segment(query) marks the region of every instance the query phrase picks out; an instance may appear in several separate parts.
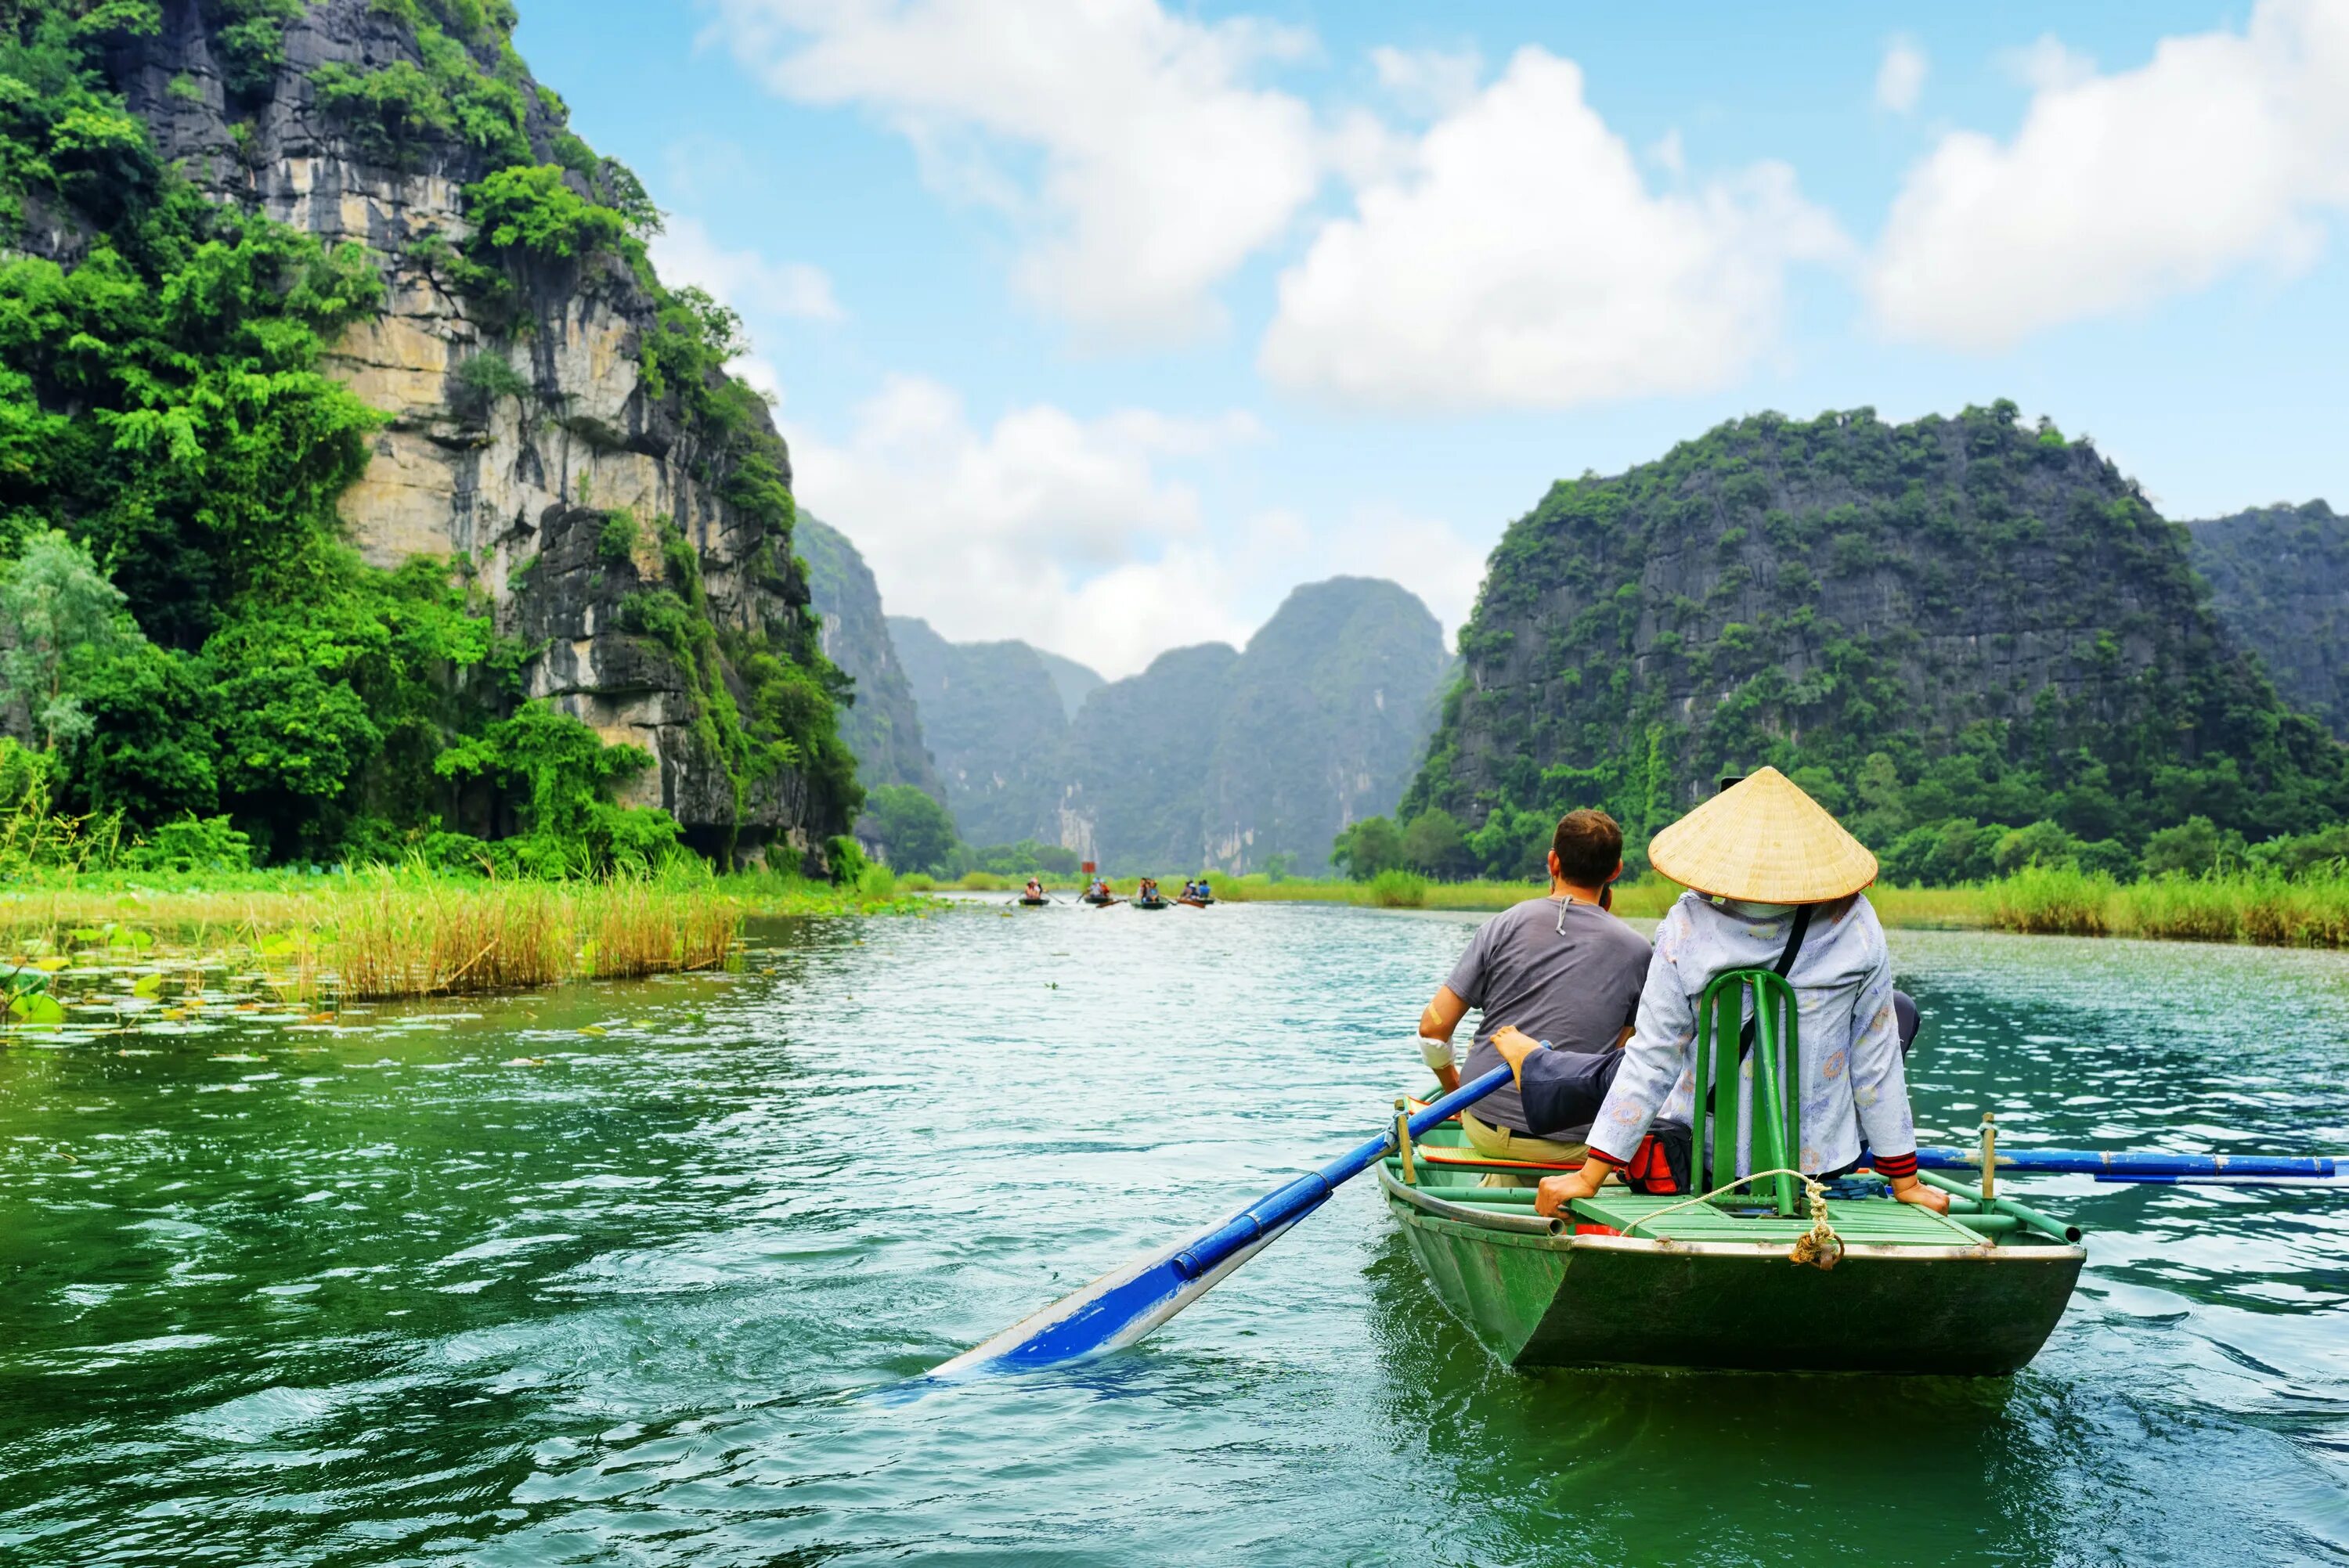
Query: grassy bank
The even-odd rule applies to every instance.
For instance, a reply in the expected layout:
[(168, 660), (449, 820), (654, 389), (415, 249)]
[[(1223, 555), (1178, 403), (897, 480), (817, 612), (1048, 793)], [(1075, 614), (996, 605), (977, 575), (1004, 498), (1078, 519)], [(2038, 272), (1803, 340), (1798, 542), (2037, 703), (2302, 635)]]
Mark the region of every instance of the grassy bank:
[(209, 877), (108, 872), (14, 884), (0, 899), (0, 985), (32, 995), (60, 988), (75, 972), (123, 967), (180, 979), (187, 992), (201, 993), (207, 971), (238, 976), (258, 994), (297, 1006), (513, 991), (585, 979), (618, 979), (721, 968), (734, 956), (747, 918), (899, 912), (914, 907), (882, 871), (846, 889), (771, 875), (636, 879), (557, 883), (450, 878), (406, 869), (330, 875), (256, 872)]
[(2121, 884), (2106, 874), (2033, 867), (1992, 887), (1991, 924), (1998, 929), (2041, 934), (2138, 936), (2147, 938), (2325, 948), (2349, 948), (2349, 876), (2337, 872), (2290, 879), (2270, 872), (2241, 872), (2197, 877), (2174, 876)]
[[(1298, 902), (1345, 903), (1378, 907), (1493, 912), (1547, 892), (1547, 883), (1484, 881), (1453, 882), (1433, 882), (1406, 873), (1388, 872), (1368, 882), (1286, 879), (1276, 883), (1261, 876), (1216, 880), (1217, 895), (1231, 902)], [(1915, 928), (1981, 928), (1991, 924), (1991, 900), (1986, 890), (1878, 887), (1869, 894), (1887, 924)], [(1682, 891), (1677, 884), (1652, 878), (1618, 886), (1613, 908), (1628, 919), (1659, 919)]]

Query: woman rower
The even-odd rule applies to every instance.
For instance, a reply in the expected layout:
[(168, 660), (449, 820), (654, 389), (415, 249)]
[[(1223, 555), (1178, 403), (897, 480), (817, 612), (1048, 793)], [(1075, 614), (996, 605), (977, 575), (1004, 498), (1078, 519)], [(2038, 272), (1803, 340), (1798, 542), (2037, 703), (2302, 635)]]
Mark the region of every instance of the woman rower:
[[(1654, 1122), (1688, 1126), (1692, 1117), (1698, 1003), (1716, 976), (1736, 970), (1774, 970), (1788, 977), (1798, 1008), (1801, 1148), (1795, 1156), (1804, 1173), (1830, 1179), (1857, 1169), (1865, 1152), (1900, 1202), (1946, 1212), (1949, 1200), (1918, 1180), (1915, 1133), (1905, 1076), (1903, 1034), (1884, 932), (1863, 890), (1878, 878), (1877, 859), (1811, 798), (1773, 768), (1735, 782), (1652, 840), (1649, 859), (1659, 872), (1688, 888), (1659, 925), (1631, 1038), (1588, 1134), (1588, 1157), (1579, 1171), (1540, 1181), (1536, 1212), (1552, 1217), (1631, 1162)], [(1539, 1109), (1542, 1082), (1570, 1065), (1522, 1036), (1495, 1042), (1518, 1076), (1530, 1116)], [(1722, 1150), (1713, 1166), (1747, 1174), (1747, 1150)], [(1740, 1098), (1750, 1102), (1752, 1078), (1741, 1080)]]

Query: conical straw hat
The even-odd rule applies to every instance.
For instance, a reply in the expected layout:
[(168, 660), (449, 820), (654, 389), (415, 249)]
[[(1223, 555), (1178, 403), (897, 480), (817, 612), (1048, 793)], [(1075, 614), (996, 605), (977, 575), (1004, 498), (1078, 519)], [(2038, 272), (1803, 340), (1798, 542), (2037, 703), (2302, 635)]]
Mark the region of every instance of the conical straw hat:
[(1764, 768), (1719, 794), (1655, 836), (1648, 851), (1651, 862), (1664, 876), (1705, 894), (1757, 903), (1795, 904), (1825, 903), (1858, 892), (1876, 881), (1879, 868), (1875, 856), (1804, 791), (1774, 768)]

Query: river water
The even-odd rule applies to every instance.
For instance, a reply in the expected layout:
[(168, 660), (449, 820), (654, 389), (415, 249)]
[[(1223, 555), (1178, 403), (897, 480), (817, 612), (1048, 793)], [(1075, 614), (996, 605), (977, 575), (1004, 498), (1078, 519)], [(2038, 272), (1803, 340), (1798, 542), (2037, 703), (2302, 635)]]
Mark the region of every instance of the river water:
[[(1270, 905), (1152, 913), (988, 908), (772, 929), (743, 974), (283, 1023), (190, 1020), (47, 1047), (20, 1034), (0, 1056), (0, 1558), (46, 1563), (2338, 1563), (2349, 1559), (2349, 1202), (2322, 1193), (2097, 1188), (2083, 1178), (2033, 1182), (2033, 1200), (2090, 1228), (2091, 1264), (2071, 1311), (2037, 1363), (2010, 1382), (1506, 1371), (1437, 1307), (1364, 1181), (1136, 1350), (1080, 1370), (895, 1402), (868, 1396), (1371, 1133), (1417, 1069), (1412, 1025), (1475, 917)], [(1929, 1019), (1911, 1069), (1927, 1136), (1955, 1142), (1994, 1108), (2010, 1141), (2180, 1149), (2349, 1150), (2349, 963), (2342, 955), (1897, 932), (1897, 956)]]

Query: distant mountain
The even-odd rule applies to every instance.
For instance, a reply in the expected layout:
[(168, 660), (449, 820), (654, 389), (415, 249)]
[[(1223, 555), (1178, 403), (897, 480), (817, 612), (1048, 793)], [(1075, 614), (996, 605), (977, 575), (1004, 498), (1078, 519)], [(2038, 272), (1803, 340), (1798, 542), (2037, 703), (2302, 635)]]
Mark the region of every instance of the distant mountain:
[(1019, 643), (952, 645), (919, 622), (891, 622), (965, 838), (977, 843), (1033, 838), (1078, 850), (1121, 875), (1257, 869), (1278, 852), (1311, 870), (1325, 864), (1333, 836), (1350, 822), (1392, 810), (1418, 759), (1448, 666), (1440, 626), (1416, 598), (1390, 582), (1342, 578), (1298, 589), (1242, 653), (1219, 643), (1174, 650), (1130, 679), (1105, 684), (1078, 665), (1074, 674), (1092, 684), (1070, 724), (1058, 723), (1071, 685), (1052, 679), (1056, 660)]
[(1061, 693), (1039, 651), (1020, 641), (949, 644), (919, 618), (893, 616), (886, 623), (921, 713), (924, 731), (947, 788), (947, 800), (966, 841), (977, 845), (1013, 842), (1034, 835), (1056, 842), (1038, 830), (1059, 789), (1059, 764), (1069, 721)]
[(1073, 722), (1087, 696), (1105, 684), (1104, 677), (1083, 665), (1044, 650), (1037, 650), (1060, 696), (1068, 719)]
[(2276, 505), (2189, 525), (2192, 564), (2213, 588), (2213, 606), (2236, 639), (2260, 655), (2283, 697), (2324, 722), (2335, 735), (2349, 739), (2349, 521), (2319, 500), (2298, 507)]
[(1122, 874), (1185, 874), (1206, 863), (1202, 824), (1206, 789), (1214, 769), (1231, 676), (1243, 656), (1221, 643), (1168, 651), (1139, 676), (1103, 686), (1090, 696), (1071, 728), (1061, 769), (1063, 788), (1046, 825), (1057, 838)]
[(867, 789), (888, 785), (911, 785), (946, 804), (948, 795), (926, 745), (919, 712), (908, 679), (895, 651), (874, 575), (854, 545), (840, 533), (802, 510), (793, 536), (800, 554), (808, 566), (812, 607), (821, 620), (820, 643), (825, 655), (855, 682), (854, 704), (840, 715), (840, 735), (858, 760), (858, 779)]

